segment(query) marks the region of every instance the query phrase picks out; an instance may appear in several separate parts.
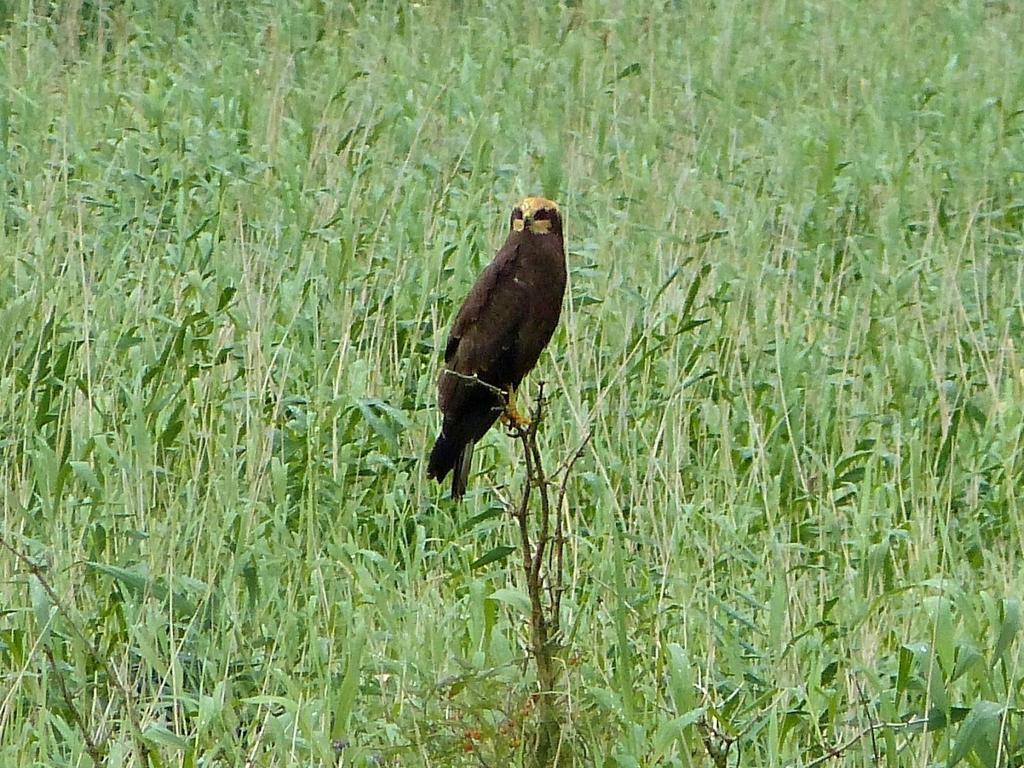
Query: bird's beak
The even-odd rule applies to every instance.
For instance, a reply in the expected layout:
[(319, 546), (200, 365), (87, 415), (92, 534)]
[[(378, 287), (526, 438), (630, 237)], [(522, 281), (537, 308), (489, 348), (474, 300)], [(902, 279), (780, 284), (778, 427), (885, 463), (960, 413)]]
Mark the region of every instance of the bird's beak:
[(533, 219), (532, 215), (524, 215), (523, 221), (524, 223), (524, 229), (528, 229), (531, 226)]

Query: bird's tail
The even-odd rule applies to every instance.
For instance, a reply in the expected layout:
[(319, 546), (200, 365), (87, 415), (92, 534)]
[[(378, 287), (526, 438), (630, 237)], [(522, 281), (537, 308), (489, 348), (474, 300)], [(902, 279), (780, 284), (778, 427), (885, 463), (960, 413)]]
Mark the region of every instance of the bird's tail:
[(465, 492), (471, 464), (474, 446), (473, 440), (461, 444), (451, 439), (442, 431), (435, 442), (428, 461), (427, 476), (432, 479), (443, 480), (449, 472), (453, 471), (451, 493), (452, 498), (456, 500), (461, 499)]
[(475, 443), (471, 440), (464, 445), (455, 464), (452, 480), (451, 493), (452, 499), (457, 500), (461, 499), (465, 493), (468, 479), (471, 467), (472, 459)]

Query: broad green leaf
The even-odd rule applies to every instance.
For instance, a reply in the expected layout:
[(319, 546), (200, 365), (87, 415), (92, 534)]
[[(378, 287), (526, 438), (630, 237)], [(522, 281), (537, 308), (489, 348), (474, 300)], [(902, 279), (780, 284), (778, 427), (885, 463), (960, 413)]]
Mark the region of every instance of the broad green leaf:
[(143, 738), (154, 744), (175, 749), (187, 749), (189, 741), (185, 739), (169, 730), (167, 727), (161, 724), (151, 723), (144, 728), (142, 732)]
[(1004, 599), (1003, 606), (1003, 617), (998, 636), (993, 651), (991, 664), (993, 666), (1001, 660), (1020, 630), (1021, 619), (1020, 600), (1012, 597)]
[(509, 545), (500, 545), (495, 547), (483, 555), (472, 562), (470, 566), (473, 570), (495, 562), (502, 561), (518, 549)]
[(359, 684), (362, 674), (362, 665), (363, 653), (367, 638), (366, 630), (362, 627), (358, 627), (349, 637), (345, 673), (335, 696), (333, 711), (333, 722), (331, 733), (333, 739), (340, 739), (349, 731), (351, 718), (357, 697)]
[(660, 759), (668, 752), (674, 742), (682, 738), (689, 727), (700, 721), (706, 711), (703, 706), (689, 711), (677, 717), (658, 726), (653, 742), (656, 761)]
[(44, 639), (48, 636), (51, 628), (51, 620), (57, 614), (58, 608), (52, 602), (49, 594), (38, 578), (33, 573), (29, 578), (29, 594), (36, 621)]
[(995, 742), (999, 735), (1000, 723), (1004, 710), (1003, 706), (995, 702), (982, 700), (973, 705), (957, 731), (954, 747), (947, 762), (947, 768), (952, 768), (964, 759), (972, 750), (981, 757), (986, 755), (992, 758), (983, 760), (988, 765), (995, 768), (993, 755), (996, 751)]
[(89, 462), (79, 461), (69, 461), (68, 463), (75, 477), (79, 480), (92, 492), (98, 495), (103, 493), (103, 488), (92, 466)]
[(670, 691), (676, 711), (681, 713), (695, 710), (696, 700), (693, 685), (689, 657), (685, 649), (677, 643), (668, 643), (667, 663)]
[(486, 598), (504, 603), (512, 607), (517, 609), (525, 615), (529, 615), (531, 610), (531, 606), (529, 598), (525, 593), (519, 591), (506, 588), (499, 588), (490, 593)]

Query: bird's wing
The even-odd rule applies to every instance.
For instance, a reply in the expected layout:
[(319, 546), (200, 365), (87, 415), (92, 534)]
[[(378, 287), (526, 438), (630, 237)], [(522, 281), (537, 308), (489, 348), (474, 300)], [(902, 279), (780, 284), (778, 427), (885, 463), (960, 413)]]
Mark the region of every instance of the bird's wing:
[(503, 355), (510, 347), (526, 312), (522, 285), (516, 276), (517, 246), (507, 246), (501, 250), (495, 259), (480, 275), (470, 291), (455, 320), (445, 350), (445, 366), (464, 375), (484, 375), (497, 372), (493, 368), (500, 363)]
[[(469, 419), (474, 425), (471, 431), (486, 430), (494, 421), (494, 409), (501, 404), (501, 396), (486, 386), (503, 388), (515, 382), (516, 339), (526, 316), (527, 298), (523, 283), (516, 277), (518, 253), (516, 244), (506, 243), (498, 255), (480, 274), (456, 317), (444, 353), (444, 367), (437, 384), (438, 403), (446, 419)], [(474, 381), (474, 377), (481, 379), (485, 384)]]

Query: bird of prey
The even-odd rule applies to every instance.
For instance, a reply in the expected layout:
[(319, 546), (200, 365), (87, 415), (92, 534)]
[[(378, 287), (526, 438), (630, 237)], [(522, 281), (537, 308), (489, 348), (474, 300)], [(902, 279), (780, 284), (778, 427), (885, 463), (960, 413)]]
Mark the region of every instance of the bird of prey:
[(562, 219), (556, 202), (540, 197), (526, 197), (512, 211), (508, 237), (494, 259), (478, 277), (454, 320), (444, 353), (444, 366), (438, 378), (439, 407), (443, 415), (442, 428), (429, 457), (427, 476), (441, 481), (452, 471), (451, 497), (457, 500), (465, 493), (475, 443), (480, 440), (500, 415), (510, 424), (522, 426), (527, 422), (515, 411), (515, 390), (535, 364), (557, 328), (566, 282)]

